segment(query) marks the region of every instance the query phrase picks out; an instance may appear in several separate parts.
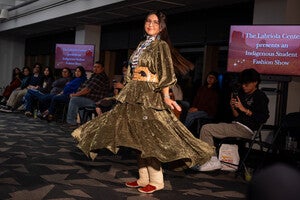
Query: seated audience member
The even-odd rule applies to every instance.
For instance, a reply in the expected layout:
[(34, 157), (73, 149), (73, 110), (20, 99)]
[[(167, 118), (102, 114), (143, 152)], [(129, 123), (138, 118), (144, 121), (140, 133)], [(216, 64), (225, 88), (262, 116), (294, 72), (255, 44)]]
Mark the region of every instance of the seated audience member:
[[(214, 146), (214, 138), (239, 137), (244, 138), (251, 139), (253, 135), (253, 131), (257, 130), (261, 124), (266, 122), (269, 116), (268, 104), (269, 100), (265, 93), (258, 88), (258, 86), (261, 80), (259, 73), (255, 70), (251, 68), (243, 70), (240, 75), (240, 82), (242, 89), (239, 91), (237, 96), (232, 95), (230, 102), (232, 112), (235, 119), (230, 123), (207, 124), (202, 127), (200, 134), (200, 139), (204, 141), (213, 146)], [(222, 168), (221, 167), (221, 164), (216, 155), (216, 153), (214, 157), (213, 155), (210, 160), (204, 164), (200, 166), (195, 166), (194, 169), (201, 171), (210, 171)]]
[(28, 90), (29, 89), (37, 89), (37, 88), (42, 86), (43, 80), (42, 76), (40, 73), (40, 65), (36, 63), (33, 69), (33, 74), (30, 76), (29, 81), (27, 86), (23, 88), (23, 86), (14, 90), (7, 101), (6, 106), (2, 111), (7, 112), (11, 112), (16, 109), (22, 104), (23, 97), (24, 97)]
[(109, 79), (105, 73), (103, 64), (97, 61), (94, 65), (93, 69), (93, 73), (91, 77), (81, 86), (79, 90), (75, 93), (70, 94), (70, 99), (67, 116), (67, 123), (72, 126), (77, 126), (77, 114), (80, 108), (89, 106), (90, 107), (95, 107), (95, 103), (108, 96), (109, 90)]
[(126, 62), (124, 62), (122, 68), (122, 77), (120, 81), (114, 81), (113, 83), (114, 93), (113, 91), (114, 95), (117, 95), (124, 86), (125, 84), (125, 78), (127, 73), (128, 67), (128, 63)]
[[(53, 77), (51, 72), (49, 68), (47, 66), (44, 71), (44, 76), (45, 74), (43, 87), (38, 89), (38, 90), (31, 89), (26, 93), (25, 98), (25, 115), (30, 116), (32, 116), (32, 103), (35, 101), (40, 102), (38, 101), (43, 101), (44, 98), (47, 98), (47, 94), (53, 94), (55, 95), (60, 93), (63, 89), (67, 82), (71, 81), (71, 69), (67, 68), (62, 69), (62, 77), (54, 81), (53, 82)], [(49, 104), (46, 108), (42, 108), (43, 104), (39, 104), (39, 109), (43, 111), (49, 107)]]
[[(114, 106), (116, 102), (114, 98), (104, 98), (97, 102), (96, 103), (96, 112), (99, 117), (103, 112), (105, 112), (109, 110)], [(122, 77), (120, 81), (117, 81), (113, 80), (113, 95), (115, 96), (119, 94), (120, 90), (124, 87), (125, 83), (125, 79), (127, 72), (128, 67), (128, 63), (126, 62), (124, 62), (122, 68)]]
[(208, 74), (204, 85), (199, 88), (191, 106), (188, 111), (185, 121), (185, 126), (190, 129), (194, 121), (198, 118), (212, 118), (216, 116), (218, 105), (218, 73), (213, 71), (212, 71), (208, 73)]
[(64, 88), (67, 83), (72, 80), (72, 73), (70, 69), (66, 67), (62, 69), (61, 73), (61, 77), (54, 81), (52, 85), (52, 89), (50, 93), (53, 94), (58, 94), (63, 91)]
[(18, 68), (17, 67), (13, 69), (12, 75), (12, 79), (10, 83), (5, 88), (1, 96), (1, 101), (0, 103), (3, 105), (5, 105), (7, 100), (13, 91), (14, 90), (20, 86), (21, 84), (22, 75), (22, 71)]
[(75, 70), (75, 78), (66, 84), (63, 90), (63, 91), (58, 94), (48, 94), (45, 98), (44, 96), (43, 100), (39, 102), (44, 105), (41, 107), (45, 107), (45, 105), (49, 105), (48, 109), (43, 112), (43, 116), (42, 117), (48, 119), (46, 120), (51, 121), (53, 120), (57, 105), (60, 103), (65, 103), (65, 104), (69, 103), (70, 99), (70, 94), (72, 94), (76, 92), (82, 83), (83, 84), (86, 80), (86, 74), (85, 70), (82, 66), (78, 66)]
[(175, 100), (180, 106), (182, 109), (181, 111), (175, 110), (177, 109), (172, 110), (176, 117), (181, 120), (182, 116), (182, 111), (184, 112), (188, 109), (185, 106), (183, 99), (183, 94), (180, 86), (176, 82), (176, 84), (171, 86), (169, 90), (169, 94), (171, 99)]
[(170, 97), (175, 100), (178, 101), (182, 101), (183, 99), (183, 93), (180, 86), (177, 84), (173, 85), (170, 87)]
[(33, 116), (33, 105), (39, 98), (45, 94), (49, 94), (52, 88), (52, 86), (54, 79), (53, 74), (50, 68), (49, 67), (45, 67), (44, 71), (43, 82), (42, 86), (35, 89), (28, 89), (28, 90), (24, 97), (25, 115), (29, 117)]

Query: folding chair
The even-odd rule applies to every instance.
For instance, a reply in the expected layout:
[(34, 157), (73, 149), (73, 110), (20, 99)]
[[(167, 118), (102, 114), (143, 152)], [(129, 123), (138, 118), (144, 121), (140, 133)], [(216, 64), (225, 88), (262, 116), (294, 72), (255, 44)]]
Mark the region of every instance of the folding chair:
[(68, 110), (68, 105), (70, 104), (66, 103), (59, 103), (57, 106), (55, 113), (55, 116), (56, 122), (64, 123), (66, 120), (66, 118)]
[(87, 107), (83, 107), (79, 109), (83, 111), (82, 118), (80, 119), (80, 123), (83, 124), (92, 119), (94, 114), (94, 116), (97, 116), (96, 110), (94, 106), (85, 106)]
[(260, 152), (263, 152), (263, 148), (268, 146), (267, 145), (266, 143), (262, 141), (262, 130), (264, 126), (264, 124), (261, 124), (258, 130), (254, 132), (253, 137), (250, 139), (243, 138), (239, 137), (227, 137), (220, 140), (218, 149), (220, 149), (221, 145), (224, 144), (238, 144), (239, 148), (239, 152), (241, 152), (241, 149), (245, 149), (248, 145), (248, 149), (243, 154), (243, 155), (239, 157), (241, 158), (239, 164), (237, 165), (230, 163), (222, 161), (220, 161), (226, 164), (235, 167), (237, 167), (236, 173), (241, 173), (244, 166), (245, 168), (246, 166), (246, 161), (248, 158), (253, 148), (254, 144), (258, 144), (260, 149)]
[[(277, 130), (274, 134), (272, 141), (269, 145), (264, 157), (263, 156), (262, 164), (265, 162), (266, 158), (269, 154), (270, 151), (272, 150), (273, 153), (279, 154), (279, 158), (284, 158), (285, 163), (287, 160), (290, 164), (294, 164), (299, 165), (300, 161), (299, 154), (299, 144), (297, 148), (297, 142), (299, 142), (300, 136), (299, 132), (300, 128), (300, 112), (294, 112), (288, 114), (283, 117)], [(286, 144), (287, 141), (285, 140), (287, 136), (290, 137), (294, 138), (296, 141), (296, 145), (294, 144), (292, 148), (288, 147), (290, 146)]]
[[(274, 146), (275, 143), (276, 145), (276, 141), (279, 135), (282, 137), (287, 136), (291, 136), (296, 138), (300, 138), (299, 129), (300, 131), (300, 112), (295, 112), (287, 114), (283, 117), (279, 126), (279, 127), (275, 133), (273, 138), (272, 142), (267, 151), (268, 153)], [(279, 149), (283, 149), (283, 145), (281, 143), (280, 147), (278, 147)], [(282, 141), (284, 141), (283, 139)]]

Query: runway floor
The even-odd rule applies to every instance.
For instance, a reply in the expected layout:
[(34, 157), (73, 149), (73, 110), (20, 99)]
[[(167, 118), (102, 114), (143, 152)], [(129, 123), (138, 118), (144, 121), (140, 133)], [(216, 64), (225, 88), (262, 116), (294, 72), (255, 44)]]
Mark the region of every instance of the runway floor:
[(237, 178), (233, 172), (229, 172), (219, 171), (207, 173), (196, 172), (190, 169), (179, 172), (171, 171), (164, 167), (165, 188), (152, 194), (141, 194), (136, 189), (126, 188), (124, 182), (134, 180), (137, 176), (137, 166), (134, 151), (127, 150), (123, 150), (116, 155), (104, 150), (100, 154), (94, 162), (90, 160), (76, 147), (76, 143), (70, 135), (71, 131), (63, 128), (62, 124), (55, 122), (50, 123), (39, 119), (27, 118), (23, 113), (0, 113), (0, 199), (24, 200), (25, 199), (35, 200), (46, 199), (56, 200), (89, 199), (126, 199), (131, 200), (146, 199), (150, 200), (159, 199), (170, 199), (174, 200), (193, 199), (201, 200), (222, 199), (246, 199), (247, 183), (239, 175)]

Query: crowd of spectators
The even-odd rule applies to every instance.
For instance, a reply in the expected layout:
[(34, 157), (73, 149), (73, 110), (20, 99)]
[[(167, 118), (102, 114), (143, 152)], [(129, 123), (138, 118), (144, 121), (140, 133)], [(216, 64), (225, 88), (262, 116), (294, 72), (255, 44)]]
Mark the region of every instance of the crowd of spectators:
[[(60, 77), (54, 77), (51, 67), (45, 67), (42, 74), (42, 66), (36, 62), (32, 70), (28, 67), (24, 67), (22, 71), (18, 68), (13, 69), (12, 79), (9, 85), (6, 86), (1, 96), (1, 100), (0, 111), (9, 113), (14, 112), (24, 113), (28, 117), (38, 117), (49, 122), (53, 121), (56, 117), (59, 118), (63, 117), (70, 122), (74, 122), (74, 124), (70, 123), (68, 124), (74, 125), (74, 129), (78, 125), (77, 120), (77, 116), (81, 107), (90, 106), (96, 107), (96, 103), (110, 96), (111, 89), (109, 79), (105, 73), (103, 64), (97, 61), (94, 65), (93, 71), (90, 78), (87, 80), (87, 74), (83, 66), (78, 66), (76, 67), (73, 73), (71, 69), (67, 68), (60, 69)], [(65, 116), (58, 116), (62, 115), (61, 108), (66, 109), (67, 115)], [(79, 101), (80, 105), (76, 105)], [(77, 110), (73, 110), (75, 106)], [(87, 104), (82, 104), (83, 101)], [(69, 105), (71, 108), (68, 109)]]
[[(126, 83), (125, 78), (127, 71), (127, 63), (122, 66), (123, 74), (121, 80), (112, 80), (112, 88), (109, 78), (105, 73), (103, 64), (100, 62), (95, 62), (91, 76), (88, 80), (85, 70), (82, 66), (77, 66), (72, 76), (72, 71), (68, 68), (63, 68), (59, 77), (54, 78), (52, 71), (50, 67), (45, 67), (42, 75), (42, 68), (40, 64), (35, 64), (31, 72), (30, 68), (24, 67), (22, 71), (18, 68), (13, 68), (12, 79), (10, 84), (6, 86), (1, 98), (1, 104), (0, 111), (5, 112), (23, 111), (27, 117), (38, 117), (49, 121), (53, 121), (57, 115), (61, 115), (61, 108), (66, 109), (66, 116), (62, 116), (66, 122), (65, 125), (72, 130), (80, 125), (84, 109), (81, 109), (87, 107), (94, 109), (96, 115), (100, 115), (113, 107), (116, 102), (113, 97), (119, 93)], [(171, 88), (170, 95), (183, 108), (181, 112), (175, 114), (189, 130), (199, 132), (201, 136), (193, 134), (211, 145), (214, 145), (213, 137), (222, 138), (232, 136), (231, 135), (249, 138), (259, 125), (267, 120), (269, 116), (268, 105), (268, 98), (258, 87), (260, 80), (260, 74), (253, 69), (248, 69), (241, 72), (239, 81), (240, 87), (238, 94), (230, 93), (230, 101), (222, 103), (231, 108), (231, 114), (234, 119), (233, 123), (226, 123), (221, 120), (217, 120), (218, 109), (220, 109), (220, 90), (218, 82), (218, 73), (213, 71), (208, 73), (203, 85), (198, 88), (191, 103), (183, 99), (184, 93), (181, 89), (179, 83)], [(203, 166), (195, 166), (194, 170), (207, 171), (220, 168), (220, 163), (215, 155), (210, 162)], [(197, 120), (204, 118), (217, 119), (213, 122), (222, 122), (220, 123), (210, 123), (201, 127), (196, 126), (199, 130), (190, 129)]]

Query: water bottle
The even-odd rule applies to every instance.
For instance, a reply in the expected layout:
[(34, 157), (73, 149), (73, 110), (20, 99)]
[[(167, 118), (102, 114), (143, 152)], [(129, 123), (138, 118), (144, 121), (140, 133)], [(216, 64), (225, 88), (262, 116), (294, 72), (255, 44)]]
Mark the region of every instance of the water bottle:
[(37, 109), (34, 109), (34, 113), (33, 116), (35, 120), (37, 117)]

